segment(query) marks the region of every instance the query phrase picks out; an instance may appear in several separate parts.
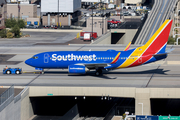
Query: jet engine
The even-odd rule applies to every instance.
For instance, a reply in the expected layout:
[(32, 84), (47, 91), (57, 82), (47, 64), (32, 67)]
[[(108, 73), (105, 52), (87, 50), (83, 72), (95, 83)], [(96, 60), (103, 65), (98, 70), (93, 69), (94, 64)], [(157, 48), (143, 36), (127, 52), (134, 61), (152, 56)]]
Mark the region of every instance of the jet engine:
[(83, 74), (85, 74), (89, 69), (82, 65), (71, 65), (68, 67), (69, 73)]

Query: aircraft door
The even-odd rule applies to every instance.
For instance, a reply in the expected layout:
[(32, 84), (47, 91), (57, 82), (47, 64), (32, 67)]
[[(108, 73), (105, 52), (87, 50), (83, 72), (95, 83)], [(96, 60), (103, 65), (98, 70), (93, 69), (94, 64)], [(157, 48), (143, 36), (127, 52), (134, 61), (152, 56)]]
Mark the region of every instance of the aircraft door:
[(45, 53), (44, 56), (44, 63), (48, 63), (49, 61), (49, 54)]

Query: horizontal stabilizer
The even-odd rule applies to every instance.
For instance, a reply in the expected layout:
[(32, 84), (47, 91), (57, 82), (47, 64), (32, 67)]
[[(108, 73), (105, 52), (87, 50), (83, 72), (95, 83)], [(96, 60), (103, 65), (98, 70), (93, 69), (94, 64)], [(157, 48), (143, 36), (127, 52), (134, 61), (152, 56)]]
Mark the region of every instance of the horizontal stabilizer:
[(165, 53), (161, 53), (153, 55), (154, 56), (161, 56), (166, 55), (173, 51), (174, 49), (175, 48), (171, 49), (168, 49)]
[(165, 52), (168, 53), (169, 53), (173, 51), (175, 49), (173, 48), (171, 49), (169, 49)]
[(162, 54), (157, 54), (153, 55), (154, 57), (159, 56), (163, 56), (168, 54), (166, 53), (160, 53)]

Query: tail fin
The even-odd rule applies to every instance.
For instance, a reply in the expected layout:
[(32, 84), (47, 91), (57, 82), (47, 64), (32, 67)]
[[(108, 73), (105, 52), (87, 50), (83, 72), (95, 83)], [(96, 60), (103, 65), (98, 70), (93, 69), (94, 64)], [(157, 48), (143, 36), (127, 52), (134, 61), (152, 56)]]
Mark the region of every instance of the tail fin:
[(150, 53), (154, 54), (165, 53), (165, 51), (169, 35), (171, 28), (171, 27), (173, 20), (166, 20), (161, 26), (154, 34), (147, 43), (143, 46), (146, 50), (146, 53)]

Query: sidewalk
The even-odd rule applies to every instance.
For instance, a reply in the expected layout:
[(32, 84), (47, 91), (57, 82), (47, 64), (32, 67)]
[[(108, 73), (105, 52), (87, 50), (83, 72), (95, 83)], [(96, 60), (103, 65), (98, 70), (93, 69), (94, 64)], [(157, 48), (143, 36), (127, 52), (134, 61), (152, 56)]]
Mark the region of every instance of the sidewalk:
[(77, 30), (73, 29), (75, 30), (71, 29), (70, 30), (64, 29), (21, 29), (21, 31), (26, 32), (78, 32), (76, 33), (83, 31), (81, 30)]

